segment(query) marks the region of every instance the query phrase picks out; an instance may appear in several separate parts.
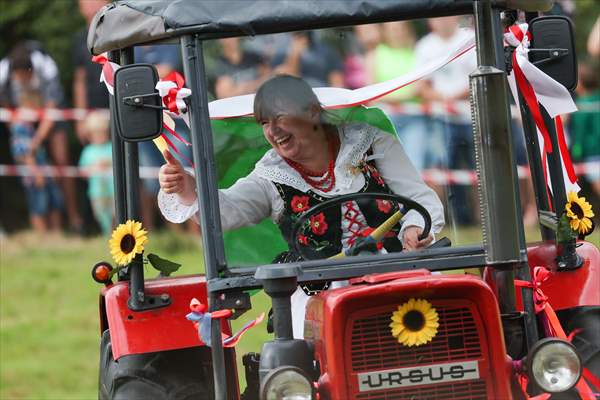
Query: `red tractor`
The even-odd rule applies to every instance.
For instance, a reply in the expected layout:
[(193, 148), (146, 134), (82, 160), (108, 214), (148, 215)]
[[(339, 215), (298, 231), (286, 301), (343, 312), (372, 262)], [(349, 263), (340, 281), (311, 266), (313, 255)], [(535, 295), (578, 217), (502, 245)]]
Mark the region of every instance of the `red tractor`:
[[(547, 154), (552, 193), (548, 194), (532, 110), (522, 98), (520, 104), (544, 242), (526, 245), (518, 204), (518, 181), (511, 141), (509, 97), (506, 78), (514, 48), (502, 46), (503, 23), (513, 24), (518, 9), (525, 10), (533, 34), (531, 55), (548, 74), (571, 90), (576, 84), (574, 48), (570, 23), (565, 17), (535, 17), (553, 3), (549, 1), (503, 0), (302, 1), (241, 1), (125, 0), (107, 5), (94, 17), (87, 41), (92, 54), (108, 53), (108, 59), (121, 65), (114, 75), (114, 94), (110, 100), (117, 221), (139, 220), (137, 143), (157, 137), (162, 129), (162, 105), (155, 89), (158, 78), (155, 68), (147, 64), (135, 64), (132, 47), (149, 43), (178, 42), (181, 47), (186, 84), (193, 92), (185, 101), (190, 122), (206, 274), (145, 280), (141, 254), (118, 273), (118, 282), (110, 281), (106, 263), (97, 265), (92, 274), (105, 285), (100, 296), (101, 343), (99, 393), (100, 399), (257, 399), (456, 399), (521, 398), (548, 393), (554, 398), (590, 398), (600, 391), (600, 251), (589, 242), (557, 236), (567, 198), (558, 152)], [(233, 269), (226, 260), (220, 219), (213, 139), (207, 96), (203, 44), (210, 39), (343, 26), (449, 15), (474, 15), (478, 68), (470, 75), (471, 99), (484, 244), (452, 247), (443, 239), (424, 251), (408, 253), (371, 254), (358, 247), (353, 257), (311, 260)], [(196, 329), (185, 319), (192, 297), (208, 305), (211, 311), (233, 310), (233, 319), (251, 308), (249, 290), (262, 288), (271, 298), (274, 340), (264, 343), (261, 353), (243, 355), (248, 388), (240, 394), (234, 349), (222, 347), (222, 334), (231, 332), (227, 318), (211, 325), (212, 347), (200, 345)], [(299, 285), (312, 285), (347, 279), (348, 286), (317, 292), (307, 304), (303, 339), (292, 338), (290, 297)], [(427, 209), (399, 195), (387, 198), (428, 218)], [(549, 114), (542, 107), (541, 116), (547, 125), (549, 139), (558, 149), (557, 134)], [(437, 272), (481, 267), (485, 277)], [(392, 333), (400, 324), (418, 335), (399, 338)], [(331, 204), (323, 203), (304, 214), (308, 218)], [(364, 193), (349, 196), (374, 201), (374, 194)], [(349, 199), (333, 198), (332, 203)]]

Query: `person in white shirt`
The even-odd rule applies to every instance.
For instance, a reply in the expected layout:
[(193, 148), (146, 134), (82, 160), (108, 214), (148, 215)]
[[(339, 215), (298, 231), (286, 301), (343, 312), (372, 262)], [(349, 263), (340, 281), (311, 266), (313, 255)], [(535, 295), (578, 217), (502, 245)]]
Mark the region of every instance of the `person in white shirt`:
[[(254, 117), (262, 126), (265, 138), (272, 147), (257, 163), (254, 170), (230, 187), (219, 191), (222, 228), (228, 230), (256, 224), (269, 217), (278, 225), (291, 250), (277, 257), (277, 263), (301, 260), (301, 255), (294, 253), (292, 241), (297, 241), (305, 248), (312, 248), (311, 258), (326, 258), (352, 246), (366, 230), (377, 227), (397, 209), (397, 204), (384, 200), (343, 202), (339, 208), (330, 208), (310, 218), (309, 225), (296, 237), (292, 237), (292, 227), (300, 215), (313, 206), (331, 198), (345, 194), (363, 192), (394, 193), (409, 198), (425, 207), (431, 216), (431, 235), (419, 241), (424, 225), (423, 217), (414, 210), (408, 211), (404, 216), (400, 227), (396, 227), (381, 243), (386, 251), (414, 250), (428, 246), (444, 224), (443, 207), (435, 192), (426, 185), (410, 162), (396, 138), (364, 123), (345, 123), (334, 125), (325, 122), (322, 108), (316, 96), (308, 84), (300, 78), (287, 75), (279, 75), (267, 81), (259, 88), (254, 100)], [(166, 164), (161, 167), (159, 174), (160, 191), (158, 197), (159, 208), (168, 221), (180, 223), (190, 218), (199, 219), (194, 179), (169, 152), (165, 151)], [(303, 310), (294, 314), (295, 336), (301, 337)]]
[[(449, 104), (445, 109), (454, 109), (454, 113), (433, 118), (433, 134), (428, 136), (430, 153), (433, 157), (434, 164), (451, 169), (474, 169), (474, 148), (469, 103), (469, 76), (477, 67), (475, 52), (456, 59), (419, 83), (419, 94), (424, 102), (441, 102)], [(460, 16), (452, 16), (427, 20), (432, 31), (417, 42), (415, 50), (417, 65), (425, 64), (448, 52), (473, 32), (467, 28), (459, 28)], [(448, 188), (449, 214), (458, 224), (465, 225), (473, 222), (475, 206), (473, 196), (469, 196), (467, 187), (460, 185), (452, 185)]]

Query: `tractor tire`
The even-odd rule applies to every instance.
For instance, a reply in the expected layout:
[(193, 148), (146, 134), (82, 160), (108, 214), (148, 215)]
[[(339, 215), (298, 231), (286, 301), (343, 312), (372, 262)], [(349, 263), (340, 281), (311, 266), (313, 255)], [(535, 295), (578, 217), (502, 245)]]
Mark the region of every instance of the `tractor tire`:
[(214, 395), (210, 348), (204, 347), (199, 347), (124, 356), (115, 361), (113, 357), (109, 330), (105, 330), (102, 335), (100, 349), (99, 386), (99, 400), (146, 400), (150, 399), (163, 400), (172, 400), (213, 399)]
[[(581, 357), (583, 366), (589, 370), (596, 377), (600, 376), (600, 337), (597, 332), (600, 332), (600, 307), (596, 306), (582, 306), (569, 309), (557, 311), (557, 315), (567, 335), (577, 329), (580, 331), (573, 338), (572, 343), (576, 348)], [(578, 400), (582, 398), (575, 388), (563, 394), (559, 394), (551, 396), (550, 400)], [(599, 391), (600, 387), (596, 388), (590, 384), (590, 389), (595, 393)]]

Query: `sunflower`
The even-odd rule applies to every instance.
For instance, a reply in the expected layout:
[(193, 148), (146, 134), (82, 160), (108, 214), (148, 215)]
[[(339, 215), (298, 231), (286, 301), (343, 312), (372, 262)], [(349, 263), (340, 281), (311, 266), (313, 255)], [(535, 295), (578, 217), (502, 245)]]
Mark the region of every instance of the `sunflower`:
[(407, 346), (419, 346), (428, 343), (436, 336), (439, 325), (439, 317), (437, 312), (427, 300), (411, 298), (409, 301), (403, 304), (392, 314), (390, 326), (392, 335), (397, 338), (398, 342)]
[(113, 258), (118, 265), (125, 266), (131, 262), (137, 253), (142, 253), (144, 249), (144, 245), (147, 241), (147, 231), (143, 230), (141, 223), (131, 220), (127, 220), (125, 224), (120, 224), (113, 232), (109, 244)]
[(590, 204), (585, 199), (585, 197), (578, 197), (577, 193), (571, 190), (568, 195), (568, 201), (565, 207), (567, 216), (569, 218), (569, 222), (572, 229), (580, 234), (587, 234), (592, 228), (592, 223), (591, 218), (595, 215)]

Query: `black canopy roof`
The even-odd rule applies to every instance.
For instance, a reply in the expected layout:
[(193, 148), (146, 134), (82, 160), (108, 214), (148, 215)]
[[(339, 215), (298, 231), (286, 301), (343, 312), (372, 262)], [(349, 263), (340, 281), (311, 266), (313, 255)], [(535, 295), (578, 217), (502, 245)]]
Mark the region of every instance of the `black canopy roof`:
[[(466, 14), (473, 13), (473, 0), (118, 0), (102, 8), (93, 19), (88, 34), (88, 47), (93, 54), (180, 36), (186, 33), (196, 33), (205, 38), (252, 35), (381, 22), (396, 20)], [(550, 9), (554, 0), (491, 0), (492, 6), (499, 8), (517, 8), (530, 11)]]
[[(123, 0), (108, 5), (98, 12), (91, 24), (88, 36), (88, 47), (93, 54), (99, 54), (103, 52), (168, 38), (176, 37), (184, 33), (194, 32), (208, 38), (251, 35), (308, 29), (312, 29), (396, 20), (472, 13), (474, 0), (253, 0)], [(498, 0), (493, 3), (504, 3)]]

